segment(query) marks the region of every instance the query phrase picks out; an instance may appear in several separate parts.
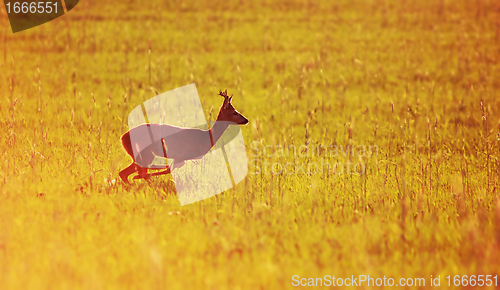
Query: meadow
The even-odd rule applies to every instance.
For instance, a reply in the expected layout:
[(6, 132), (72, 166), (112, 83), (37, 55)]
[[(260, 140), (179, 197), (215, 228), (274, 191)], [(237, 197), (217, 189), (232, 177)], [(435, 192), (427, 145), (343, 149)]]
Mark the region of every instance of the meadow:
[[(309, 277), (365, 275), (372, 277), (427, 278), (440, 275), (442, 287), (448, 275), (498, 275), (500, 270), (500, 4), (494, 0), (340, 1), (278, 0), (176, 1), (110, 1), (82, 0), (71, 12), (49, 23), (12, 35), (4, 5), (0, 10), (0, 289), (120, 288), (163, 289), (261, 289), (292, 288), (292, 276)], [(251, 121), (242, 130), (248, 154), (249, 174), (238, 186), (214, 197), (184, 207), (179, 204), (172, 179), (166, 176), (123, 184), (117, 173), (131, 163), (118, 138), (128, 130), (127, 115), (133, 108), (153, 96), (192, 83), (197, 87), (208, 122), (215, 119), (222, 100), (219, 88), (234, 94), (234, 106)], [(321, 158), (330, 164), (351, 162), (365, 168), (363, 173), (326, 174), (308, 170), (295, 173), (257, 170), (255, 164), (321, 164)], [(379, 150), (324, 155), (330, 146), (375, 146)], [(300, 149), (301, 156), (275, 153), (290, 144)], [(306, 154), (317, 147), (316, 155)]]

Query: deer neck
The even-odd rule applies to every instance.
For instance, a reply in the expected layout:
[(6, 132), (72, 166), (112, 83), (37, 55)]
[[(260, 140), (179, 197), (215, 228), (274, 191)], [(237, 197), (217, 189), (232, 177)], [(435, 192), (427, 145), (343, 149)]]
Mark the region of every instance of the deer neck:
[(212, 146), (213, 147), (221, 137), (225, 131), (228, 127), (229, 126), (229, 122), (217, 120), (214, 125), (213, 125), (209, 131), (211, 140)]

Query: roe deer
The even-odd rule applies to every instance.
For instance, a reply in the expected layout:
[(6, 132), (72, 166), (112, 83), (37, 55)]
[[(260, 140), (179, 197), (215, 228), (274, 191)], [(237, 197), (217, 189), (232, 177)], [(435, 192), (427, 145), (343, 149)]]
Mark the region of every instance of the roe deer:
[[(119, 173), (120, 178), (126, 183), (129, 183), (128, 176), (135, 172), (139, 172), (133, 179), (138, 179), (142, 178), (147, 179), (151, 176), (167, 174), (171, 173), (171, 171), (184, 165), (184, 161), (202, 158), (219, 140), (230, 124), (246, 125), (249, 121), (232, 106), (232, 94), (229, 98), (226, 88), (225, 92), (220, 91), (219, 95), (224, 97), (224, 101), (215, 123), (209, 130), (205, 130), (190, 128), (186, 128), (163, 124), (143, 124), (131, 129), (121, 137), (122, 144), (126, 151), (133, 159), (132, 164)], [(139, 148), (138, 142), (132, 144), (132, 140), (147, 139), (154, 135), (162, 138), (153, 142), (145, 148)], [(151, 165), (156, 156), (173, 159), (172, 165), (154, 166)], [(148, 169), (166, 169), (166, 170), (149, 174), (147, 172)], [(134, 158), (134, 147), (136, 150), (136, 155)]]

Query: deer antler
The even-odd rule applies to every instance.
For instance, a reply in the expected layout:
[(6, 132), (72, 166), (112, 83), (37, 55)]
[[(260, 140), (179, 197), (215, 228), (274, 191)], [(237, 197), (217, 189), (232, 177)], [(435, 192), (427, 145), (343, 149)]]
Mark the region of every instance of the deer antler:
[(220, 89), (219, 95), (224, 97), (225, 98), (229, 97), (227, 95), (227, 90), (226, 88), (224, 92), (223, 93)]
[(232, 93), (230, 97), (227, 95), (227, 90), (226, 88), (224, 92), (223, 93), (220, 89), (219, 94), (219, 95), (224, 97), (226, 101), (227, 100), (228, 100), (229, 97), (229, 103), (231, 102), (233, 95)]

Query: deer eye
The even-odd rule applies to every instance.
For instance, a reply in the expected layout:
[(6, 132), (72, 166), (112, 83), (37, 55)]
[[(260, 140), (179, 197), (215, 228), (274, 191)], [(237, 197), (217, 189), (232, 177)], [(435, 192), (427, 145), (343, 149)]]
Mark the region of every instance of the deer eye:
[(234, 112), (233, 115), (238, 115), (238, 113), (236, 112)]

